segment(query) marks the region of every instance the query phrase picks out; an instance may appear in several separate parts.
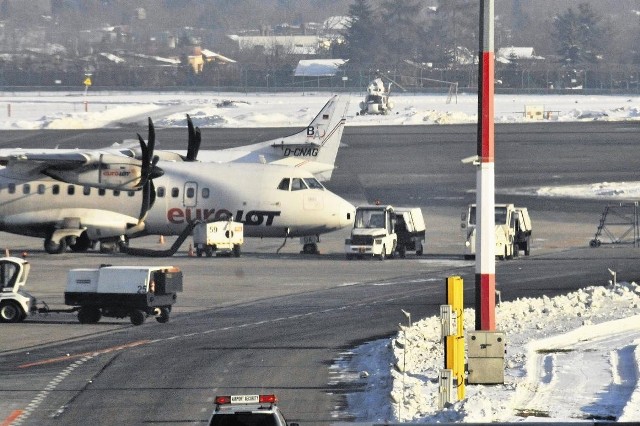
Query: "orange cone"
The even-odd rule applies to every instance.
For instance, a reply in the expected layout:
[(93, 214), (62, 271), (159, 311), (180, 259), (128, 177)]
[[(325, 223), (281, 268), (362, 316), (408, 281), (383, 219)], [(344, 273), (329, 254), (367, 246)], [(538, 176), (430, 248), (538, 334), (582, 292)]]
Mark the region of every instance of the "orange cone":
[(160, 235), (159, 238), (159, 244), (165, 244), (165, 240), (163, 235)]
[(188, 250), (188, 256), (192, 257), (194, 256), (194, 252), (192, 244), (190, 242)]

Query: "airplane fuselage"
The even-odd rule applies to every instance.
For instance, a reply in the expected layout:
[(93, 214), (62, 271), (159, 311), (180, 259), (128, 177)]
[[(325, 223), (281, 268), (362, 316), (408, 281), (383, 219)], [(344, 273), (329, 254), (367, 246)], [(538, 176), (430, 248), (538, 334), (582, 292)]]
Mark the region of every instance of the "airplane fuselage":
[[(92, 240), (134, 233), (173, 235), (180, 234), (192, 220), (212, 221), (229, 218), (245, 223), (245, 235), (249, 237), (274, 237), (315, 235), (333, 231), (349, 225), (353, 217), (353, 206), (341, 198), (322, 187), (309, 188), (308, 182), (317, 182), (309, 172), (291, 167), (256, 164), (160, 162), (164, 175), (154, 180), (156, 196), (155, 201), (145, 218), (143, 227), (137, 224), (142, 195), (141, 191), (116, 191), (64, 183), (46, 177), (34, 180), (20, 180), (3, 173), (5, 169), (0, 169), (0, 230), (9, 232), (46, 238), (53, 230), (76, 225), (85, 229)], [(299, 188), (294, 186), (294, 181), (302, 183)]]

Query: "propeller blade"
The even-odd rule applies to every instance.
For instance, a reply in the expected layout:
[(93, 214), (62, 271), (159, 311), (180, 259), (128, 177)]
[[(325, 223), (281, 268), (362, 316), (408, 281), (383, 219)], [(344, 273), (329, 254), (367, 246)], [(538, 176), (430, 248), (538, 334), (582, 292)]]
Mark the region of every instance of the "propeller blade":
[(197, 139), (197, 133), (192, 121), (191, 117), (187, 114), (188, 138), (188, 146), (186, 158), (186, 161), (194, 161), (197, 154), (197, 150), (196, 145), (198, 144)]
[(195, 127), (195, 141), (193, 151), (193, 161), (195, 161), (199, 152), (202, 138), (201, 135), (201, 131), (199, 127)]

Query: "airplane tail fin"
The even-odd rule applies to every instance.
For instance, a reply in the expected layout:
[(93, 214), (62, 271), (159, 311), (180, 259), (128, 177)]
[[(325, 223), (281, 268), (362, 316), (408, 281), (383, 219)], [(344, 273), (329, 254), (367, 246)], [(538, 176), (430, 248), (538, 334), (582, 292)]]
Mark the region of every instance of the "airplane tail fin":
[(322, 181), (330, 180), (333, 171), (345, 124), (347, 110), (349, 103), (349, 97), (334, 95), (305, 129), (299, 132), (289, 136), (268, 141), (272, 150), (266, 158), (272, 159), (268, 163), (277, 164), (285, 164), (303, 168), (309, 171)]

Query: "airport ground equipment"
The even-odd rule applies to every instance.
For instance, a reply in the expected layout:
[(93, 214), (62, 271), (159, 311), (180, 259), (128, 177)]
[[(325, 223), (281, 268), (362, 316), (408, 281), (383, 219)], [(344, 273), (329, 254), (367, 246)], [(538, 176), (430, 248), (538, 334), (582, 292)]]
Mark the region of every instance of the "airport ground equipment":
[(210, 258), (214, 252), (217, 255), (233, 255), (236, 257), (240, 257), (241, 247), (244, 241), (243, 236), (243, 223), (231, 221), (216, 221), (209, 223), (202, 222), (195, 225), (193, 229), (193, 245), (196, 251), (196, 256), (201, 257), (203, 253)]
[(356, 208), (354, 224), (350, 238), (345, 240), (345, 253), (347, 259), (373, 257), (383, 260), (387, 257), (392, 257), (397, 247), (398, 237), (395, 231), (395, 226), (396, 218), (394, 208), (389, 205), (385, 206), (381, 205), (365, 205)]
[(609, 244), (633, 244), (634, 247), (640, 247), (640, 220), (639, 215), (638, 202), (626, 202), (626, 203), (607, 204), (604, 209), (594, 237), (589, 244), (592, 248), (599, 247), (603, 242), (603, 237), (607, 238)]
[[(518, 256), (521, 250), (527, 257), (530, 253), (531, 245), (532, 225), (527, 207), (517, 207), (512, 204), (495, 204), (495, 234), (496, 256), (501, 259), (510, 259)], [(462, 215), (462, 219), (461, 228), (463, 229), (465, 241), (464, 248), (464, 255), (467, 260), (475, 257), (476, 234), (476, 204), (470, 204), (467, 209)]]
[(69, 271), (64, 296), (65, 304), (71, 307), (66, 309), (52, 309), (43, 301), (43, 307), (38, 307), (37, 299), (23, 289), (26, 284), (30, 268), (29, 262), (24, 259), (15, 257), (2, 257), (0, 261), (0, 322), (22, 322), (28, 315), (55, 313), (77, 313), (79, 322), (85, 324), (96, 323), (103, 317), (129, 318), (134, 325), (141, 325), (148, 316), (154, 316), (159, 323), (168, 322), (172, 306), (177, 301), (177, 293), (182, 291), (182, 271), (174, 266), (102, 266), (98, 268), (73, 269)]
[(395, 227), (395, 231), (397, 235), (397, 251), (403, 259), (408, 251), (414, 251), (419, 256), (423, 254), (425, 241), (425, 224), (421, 209), (417, 207), (398, 207), (394, 209), (396, 222)]
[(215, 397), (215, 408), (211, 415), (208, 424), (211, 426), (228, 426), (233, 425), (256, 426), (298, 426), (298, 423), (288, 423), (277, 405), (278, 400), (275, 394), (261, 394), (259, 395), (228, 395)]
[(369, 114), (388, 114), (393, 107), (393, 102), (389, 101), (389, 96), (391, 87), (391, 83), (385, 87), (385, 85), (381, 78), (377, 78), (370, 82), (367, 88), (367, 92), (364, 101), (360, 102), (360, 115)]
[(30, 269), (30, 264), (25, 259), (14, 257), (2, 257), (0, 260), (0, 321), (12, 323), (23, 321), (36, 306), (36, 298), (23, 289), (27, 281)]
[(182, 273), (180, 269), (172, 266), (103, 266), (99, 268), (91, 268), (73, 269), (69, 271), (66, 290), (64, 294), (65, 304), (77, 308), (78, 312), (78, 319), (80, 323), (97, 323), (102, 316), (121, 318), (129, 317), (133, 325), (141, 325), (148, 316), (154, 316), (159, 323), (168, 323), (172, 305), (177, 301), (177, 293), (182, 291)]

